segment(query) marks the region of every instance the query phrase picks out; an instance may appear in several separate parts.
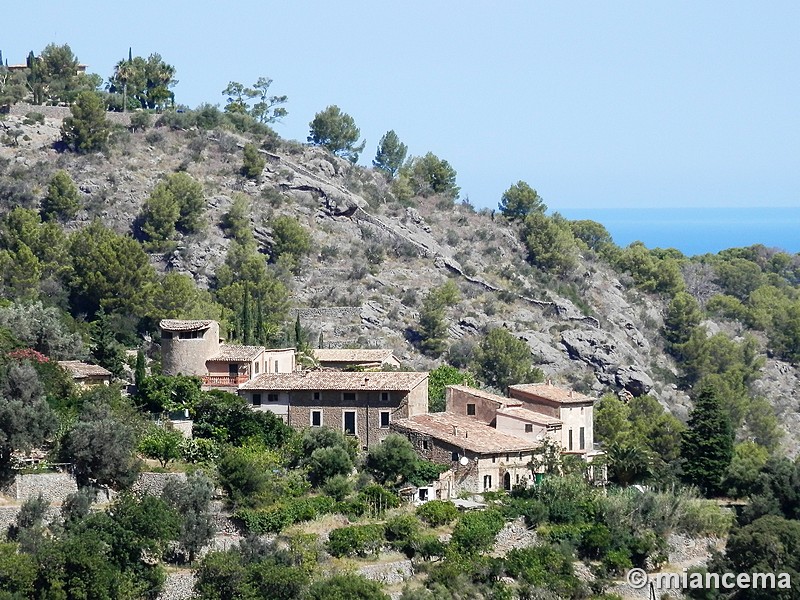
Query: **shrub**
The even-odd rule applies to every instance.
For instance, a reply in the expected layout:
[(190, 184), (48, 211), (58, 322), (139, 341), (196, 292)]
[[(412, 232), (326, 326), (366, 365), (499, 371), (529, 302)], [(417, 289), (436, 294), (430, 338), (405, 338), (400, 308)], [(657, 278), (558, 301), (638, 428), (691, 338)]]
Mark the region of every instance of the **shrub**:
[(49, 182), (47, 195), (43, 198), (40, 212), (43, 220), (63, 219), (64, 220), (70, 219), (75, 217), (80, 207), (78, 191), (71, 177), (66, 171), (58, 170)]
[(629, 569), (633, 566), (629, 556), (624, 550), (614, 550), (607, 553), (602, 560), (603, 565), (609, 573), (616, 574), (621, 574)]
[(243, 156), (243, 164), (241, 170), (241, 174), (248, 179), (259, 180), (266, 163), (265, 159), (260, 154), (257, 147), (252, 142), (244, 145)]
[(150, 114), (146, 112), (136, 112), (131, 115), (130, 120), (130, 126), (133, 131), (143, 131), (150, 127), (152, 123), (152, 119)]
[(377, 555), (384, 542), (384, 528), (380, 525), (356, 525), (337, 529), (330, 532), (327, 548), (328, 552), (335, 557), (350, 556), (356, 556), (365, 557), (369, 554)]
[(419, 534), (420, 528), (420, 521), (412, 515), (399, 515), (386, 521), (385, 526), (385, 537), (395, 549), (404, 552), (413, 557), (414, 551), (413, 542)]
[(451, 501), (432, 500), (416, 508), (416, 515), (425, 522), (432, 527), (437, 527), (448, 524), (455, 520), (458, 516), (459, 512), (455, 505)]
[(466, 553), (478, 553), (488, 550), (493, 545), (495, 537), (504, 524), (504, 520), (500, 512), (492, 509), (481, 512), (472, 512), (464, 513), (454, 527), (451, 542)]
[(398, 496), (378, 484), (373, 484), (365, 487), (358, 495), (358, 500), (365, 504), (369, 513), (375, 516), (383, 515), (386, 510), (399, 506), (400, 500)]

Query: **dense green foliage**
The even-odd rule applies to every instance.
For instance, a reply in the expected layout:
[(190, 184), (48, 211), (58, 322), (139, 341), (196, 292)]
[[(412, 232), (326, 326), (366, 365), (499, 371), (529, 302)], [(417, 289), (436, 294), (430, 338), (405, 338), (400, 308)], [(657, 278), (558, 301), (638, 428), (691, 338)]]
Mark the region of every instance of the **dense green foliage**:
[(375, 158), (373, 159), (372, 163), (375, 168), (384, 172), (393, 178), (397, 173), (405, 161), (407, 153), (407, 146), (402, 143), (394, 130), (390, 130), (380, 139)]
[(43, 220), (59, 219), (60, 220), (68, 220), (75, 217), (80, 207), (80, 204), (77, 189), (69, 174), (66, 171), (60, 170), (54, 174), (49, 183), (48, 188), (47, 195), (43, 198), (40, 212)]
[(82, 153), (96, 152), (102, 150), (106, 147), (110, 131), (110, 126), (105, 114), (105, 109), (99, 95), (93, 92), (82, 92), (71, 107), (71, 116), (64, 119), (61, 131), (62, 140), (68, 147), (77, 152)]
[(534, 213), (543, 213), (548, 209), (536, 191), (523, 181), (519, 181), (503, 193), (499, 206), (501, 212), (510, 219), (523, 219), (528, 215)]
[(447, 326), (445, 319), (447, 309), (458, 302), (460, 295), (458, 288), (453, 281), (448, 281), (438, 287), (431, 289), (425, 297), (419, 315), (419, 324), (420, 348), (423, 352), (432, 356), (439, 356), (447, 348), (446, 337)]
[(348, 159), (353, 163), (357, 162), (359, 154), (363, 151), (366, 142), (358, 143), (360, 131), (352, 117), (335, 105), (330, 105), (325, 110), (316, 114), (314, 118), (309, 124), (310, 130), (308, 141), (321, 146), (333, 153)]
[(684, 474), (685, 479), (710, 494), (716, 494), (722, 491), (722, 479), (732, 460), (734, 437), (729, 415), (725, 411), (716, 390), (709, 385), (705, 385), (698, 392), (694, 399), (694, 407), (691, 411), (687, 429), (683, 435), (681, 454), (685, 461)]
[(126, 96), (119, 104), (128, 110), (136, 108), (161, 110), (174, 103), (174, 93), (169, 89), (177, 83), (175, 67), (166, 63), (158, 53), (149, 54), (148, 59), (138, 56), (119, 61), (115, 66), (114, 72), (109, 80), (109, 92)]
[(246, 178), (258, 181), (265, 166), (266, 161), (260, 154), (257, 147), (253, 144), (249, 143), (243, 147), (243, 163), (240, 172)]
[(394, 193), (403, 201), (407, 201), (414, 197), (421, 197), (426, 198), (436, 195), (441, 196), (450, 203), (458, 197), (460, 189), (456, 184), (457, 172), (446, 160), (441, 159), (431, 152), (421, 157), (413, 157), (401, 168), (393, 186)]
[(447, 386), (454, 385), (463, 385), (475, 387), (477, 383), (473, 374), (468, 371), (463, 371), (449, 365), (444, 364), (429, 372), (428, 387), (428, 408), (429, 412), (441, 412), (445, 410), (445, 390)]
[(485, 335), (475, 350), (474, 355), (474, 369), (479, 379), (486, 385), (498, 390), (505, 391), (509, 385), (521, 383), (535, 383), (543, 380), (543, 375), (540, 369), (533, 366), (531, 352), (527, 344), (502, 327), (498, 327), (491, 330)]

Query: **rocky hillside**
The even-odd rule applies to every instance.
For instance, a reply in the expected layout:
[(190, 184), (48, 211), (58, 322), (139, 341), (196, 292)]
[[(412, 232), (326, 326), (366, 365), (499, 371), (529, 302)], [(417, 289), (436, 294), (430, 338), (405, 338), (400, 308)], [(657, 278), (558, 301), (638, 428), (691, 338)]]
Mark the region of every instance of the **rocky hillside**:
[[(68, 171), (81, 191), (83, 208), (67, 229), (81, 228), (97, 217), (120, 232), (130, 232), (144, 202), (160, 177), (182, 169), (203, 183), (208, 204), (203, 233), (182, 237), (173, 253), (150, 255), (158, 270), (189, 273), (199, 286), (208, 287), (229, 246), (219, 223), (238, 192), (251, 198), (251, 223), (259, 244), (267, 250), (272, 242), (268, 221), (278, 215), (294, 216), (311, 232), (314, 249), (293, 279), (292, 302), (315, 341), (321, 332), (327, 346), (357, 345), (392, 347), (405, 363), (416, 368), (433, 368), (437, 363), (418, 352), (414, 343), (422, 297), (432, 288), (451, 278), (461, 291), (459, 302), (447, 310), (452, 357), (463, 359), (484, 330), (503, 325), (529, 345), (533, 359), (549, 378), (595, 394), (626, 389), (634, 395), (649, 392), (682, 419), (686, 417), (690, 398), (676, 386), (678, 372), (660, 337), (665, 301), (635, 289), (628, 278), (592, 255), (581, 256), (578, 268), (566, 279), (556, 279), (529, 266), (517, 226), (491, 211), (475, 211), (471, 206), (421, 198), (410, 207), (394, 201), (384, 174), (357, 167), (320, 149), (286, 141), (262, 153), (267, 162), (258, 184), (239, 175), (245, 138), (229, 131), (174, 130), (158, 127), (135, 133), (118, 130), (113, 148), (105, 154), (82, 156), (52, 149), (59, 136), (60, 121), (48, 117), (42, 125), (12, 114), (0, 126), (22, 129), (17, 146), (0, 145), (0, 200), (5, 210), (16, 204), (36, 208), (51, 175), (59, 168)], [(795, 367), (768, 357), (756, 390), (772, 401), (788, 433), (787, 448), (794, 455), (798, 446), (800, 418), (796, 401), (800, 380)], [(710, 323), (714, 331), (727, 325)]]

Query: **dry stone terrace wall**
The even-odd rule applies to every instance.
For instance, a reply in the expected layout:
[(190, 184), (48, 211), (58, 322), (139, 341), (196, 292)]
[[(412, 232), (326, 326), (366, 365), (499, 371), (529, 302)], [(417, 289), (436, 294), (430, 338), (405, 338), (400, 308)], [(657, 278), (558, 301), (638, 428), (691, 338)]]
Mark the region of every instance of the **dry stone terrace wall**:
[[(18, 103), (10, 106), (7, 114), (24, 117), (27, 113), (36, 112), (42, 114), (47, 118), (58, 120), (62, 120), (72, 114), (69, 106), (56, 106), (34, 105), (23, 103)], [(126, 126), (130, 126), (131, 113), (107, 112), (105, 117), (112, 123)]]
[(32, 497), (36, 497), (41, 493), (42, 497), (50, 504), (61, 504), (68, 495), (77, 491), (77, 485), (73, 476), (67, 473), (43, 473), (41, 474), (31, 474), (17, 475), (13, 481), (0, 491), (4, 495), (10, 498), (23, 501)]

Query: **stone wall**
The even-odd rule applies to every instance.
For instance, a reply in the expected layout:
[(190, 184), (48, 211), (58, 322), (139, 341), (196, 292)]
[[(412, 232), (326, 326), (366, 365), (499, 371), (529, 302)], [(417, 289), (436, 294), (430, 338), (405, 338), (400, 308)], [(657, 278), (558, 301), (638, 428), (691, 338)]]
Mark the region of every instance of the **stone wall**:
[(164, 488), (168, 482), (176, 480), (181, 482), (186, 481), (186, 473), (162, 473), (144, 472), (139, 475), (137, 480), (132, 487), (132, 491), (139, 493), (160, 496)]
[(330, 307), (308, 308), (295, 308), (290, 310), (290, 316), (295, 318), (299, 315), (301, 320), (336, 319), (336, 320), (347, 321), (358, 319), (360, 322), (362, 308), (359, 306), (347, 306), (343, 307)]
[(68, 495), (77, 491), (77, 485), (73, 476), (67, 473), (41, 473), (39, 474), (32, 474), (16, 475), (14, 481), (0, 491), (4, 495), (16, 500), (25, 500), (32, 497), (36, 497), (41, 493), (43, 498), (50, 503), (60, 504)]
[[(62, 120), (66, 117), (71, 116), (71, 111), (69, 106), (55, 106), (33, 105), (25, 103), (17, 103), (9, 107), (8, 115), (23, 116), (31, 112), (37, 112), (44, 115), (47, 119)], [(129, 126), (132, 113), (106, 112), (106, 117), (111, 123)]]
[(402, 560), (395, 562), (364, 566), (358, 569), (359, 574), (370, 580), (376, 581), (384, 585), (394, 585), (402, 583), (412, 577), (414, 573), (411, 560)]
[(158, 600), (186, 600), (192, 597), (193, 589), (195, 578), (193, 572), (189, 570), (181, 570), (177, 571), (167, 571), (166, 578), (163, 591), (158, 595)]
[[(297, 429), (308, 428), (311, 424), (311, 412), (318, 410), (322, 411), (322, 425), (343, 431), (345, 411), (356, 411), (356, 434), (362, 446), (371, 447), (381, 442), (390, 432), (389, 428), (380, 428), (380, 412), (389, 412), (390, 423), (394, 420), (408, 417), (409, 395), (399, 391), (390, 391), (388, 401), (381, 398), (382, 391), (357, 391), (355, 401), (344, 401), (341, 391), (321, 391), (319, 399), (314, 401), (314, 392), (300, 390), (292, 392), (289, 400), (288, 421), (291, 426)], [(425, 399), (427, 399), (427, 389), (425, 389)]]
[(207, 371), (206, 361), (219, 352), (219, 324), (213, 320), (208, 329), (202, 330), (202, 338), (180, 339), (180, 332), (171, 332), (171, 337), (162, 334), (161, 344), (162, 356), (162, 370), (165, 375), (205, 375)]
[[(0, 538), (4, 539), (9, 526), (15, 522), (20, 509), (20, 505), (14, 505), (12, 506), (4, 506), (0, 507)], [(48, 522), (60, 517), (60, 509), (57, 507), (50, 507), (46, 510), (44, 520)]]

